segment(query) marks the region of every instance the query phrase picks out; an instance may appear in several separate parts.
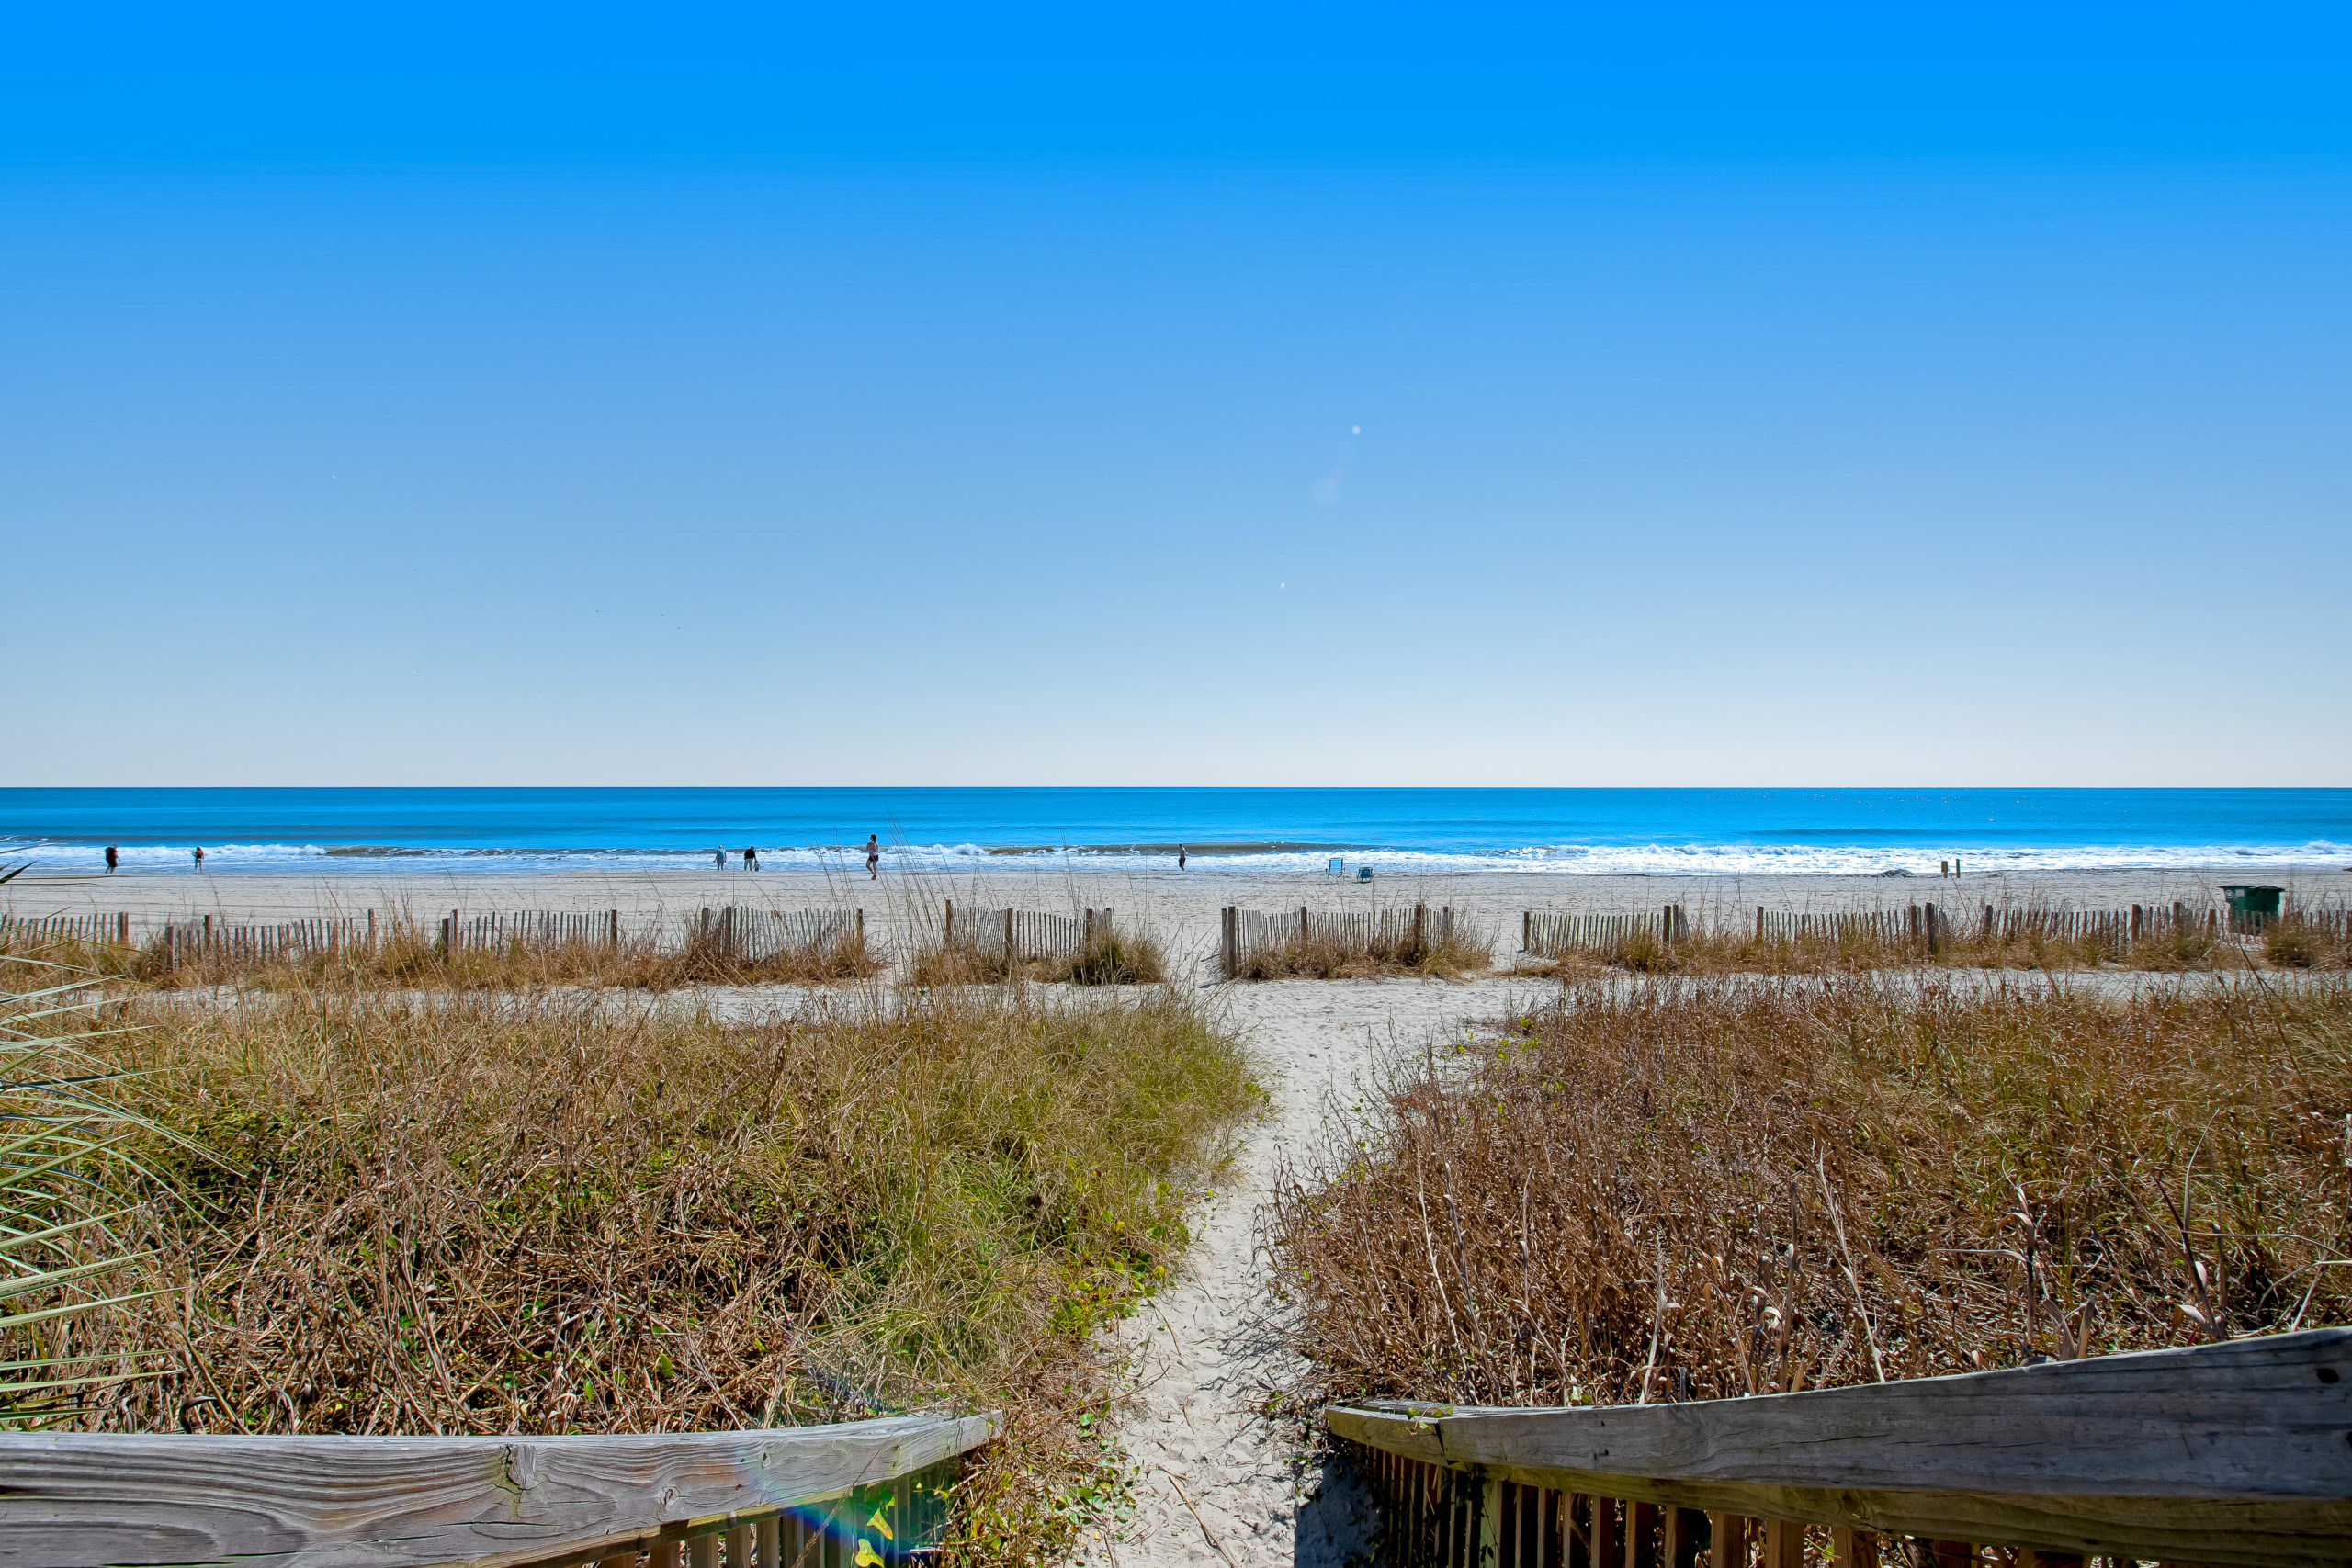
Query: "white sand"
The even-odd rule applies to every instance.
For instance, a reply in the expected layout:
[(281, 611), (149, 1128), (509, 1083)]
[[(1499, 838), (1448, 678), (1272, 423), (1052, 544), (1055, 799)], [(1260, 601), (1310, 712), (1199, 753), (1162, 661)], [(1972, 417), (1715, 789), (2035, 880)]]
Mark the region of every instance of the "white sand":
[(1319, 1135), (1327, 1096), (1354, 1099), (1384, 1042), (1417, 1044), (1468, 1018), (1500, 1017), (1511, 1004), (1509, 982), (1449, 986), (1436, 981), (1273, 982), (1218, 989), (1218, 1008), (1257, 1054), (1272, 1102), (1195, 1224), (1194, 1245), (1180, 1278), (1121, 1327), (1114, 1347), (1126, 1357), (1134, 1400), (1123, 1433), (1137, 1472), (1138, 1507), (1088, 1544), (1081, 1560), (1099, 1564), (1191, 1564), (1204, 1568), (1271, 1568), (1276, 1564), (1339, 1565), (1369, 1548), (1373, 1519), (1367, 1502), (1342, 1472), (1308, 1466), (1297, 1434), (1278, 1430), (1261, 1416), (1269, 1391), (1289, 1382), (1298, 1370), (1278, 1334), (1256, 1225), (1284, 1155), (1301, 1156)]

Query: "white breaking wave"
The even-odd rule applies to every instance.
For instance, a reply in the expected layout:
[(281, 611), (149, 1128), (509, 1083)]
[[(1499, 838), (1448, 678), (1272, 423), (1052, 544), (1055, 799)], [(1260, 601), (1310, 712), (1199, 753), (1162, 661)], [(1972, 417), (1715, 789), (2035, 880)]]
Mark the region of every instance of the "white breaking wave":
[[(2154, 870), (2242, 866), (2342, 866), (2352, 863), (2352, 846), (2327, 840), (2297, 844), (2062, 845), (1969, 844), (1851, 845), (1683, 843), (1532, 846), (1487, 852), (1395, 850), (1292, 851), (1192, 855), (1189, 868), (1196, 874), (1320, 874), (1335, 857), (1350, 874), (1367, 865), (1378, 875), (1503, 873), (1533, 876), (1588, 874), (1701, 876), (1935, 874), (1939, 862), (1957, 855), (1969, 872)], [(712, 850), (587, 849), (439, 849), (267, 844), (206, 845), (206, 871), (295, 873), (303, 874), (537, 874), (564, 870), (710, 869)], [(1170, 868), (1173, 853), (1043, 849), (1004, 853), (976, 843), (884, 846), (885, 862), (896, 867), (949, 872), (1148, 871)], [(0, 840), (0, 861), (32, 860), (43, 873), (103, 872), (103, 846)], [(762, 847), (763, 868), (862, 869), (863, 846)], [(193, 845), (124, 845), (119, 854), (127, 871), (194, 870)], [(729, 864), (740, 866), (741, 843), (728, 845)]]

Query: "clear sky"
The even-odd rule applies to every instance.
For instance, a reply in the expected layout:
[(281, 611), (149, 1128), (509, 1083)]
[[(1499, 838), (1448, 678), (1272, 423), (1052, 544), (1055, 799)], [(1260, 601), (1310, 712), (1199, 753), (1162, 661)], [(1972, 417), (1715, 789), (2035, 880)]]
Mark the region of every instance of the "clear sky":
[(792, 9), (17, 6), (0, 29), (0, 652), (13, 679), (2, 784), (2352, 784), (2345, 605), (2352, 580), (2352, 18), (2343, 6), (1972, 6), (1504, 8)]

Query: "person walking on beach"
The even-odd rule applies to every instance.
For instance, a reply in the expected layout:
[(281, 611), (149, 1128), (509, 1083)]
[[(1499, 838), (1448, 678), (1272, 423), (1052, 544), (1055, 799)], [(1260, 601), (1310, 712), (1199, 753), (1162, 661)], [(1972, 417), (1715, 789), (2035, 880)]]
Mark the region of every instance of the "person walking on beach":
[(110, 875), (116, 873), (119, 862), (119, 847), (110, 843), (105, 850), (104, 858), (107, 874)]
[(877, 836), (870, 833), (868, 842), (865, 848), (865, 862), (870, 880), (878, 881), (878, 867), (880, 861), (880, 852)]
[(1178, 848), (1178, 864), (1180, 872), (1185, 871), (1187, 861), (1187, 850), (1185, 845), (1180, 844)]
[(743, 863), (746, 871), (754, 872), (758, 871), (758, 852), (755, 846), (748, 846), (743, 852)]
[(722, 871), (726, 869), (728, 858), (723, 847), (714, 850), (714, 868)]
[(205, 859), (205, 852), (202, 846), (198, 845), (194, 848), (192, 857), (194, 868), (199, 871), (203, 869)]

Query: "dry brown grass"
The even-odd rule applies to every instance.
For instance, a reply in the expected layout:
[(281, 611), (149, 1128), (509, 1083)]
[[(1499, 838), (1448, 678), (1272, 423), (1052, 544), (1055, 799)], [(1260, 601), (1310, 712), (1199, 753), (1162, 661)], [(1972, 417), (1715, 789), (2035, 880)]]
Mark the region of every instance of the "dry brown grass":
[(221, 1162), (158, 1144), (147, 1156), (198, 1201), (194, 1213), (153, 1207), (154, 1280), (169, 1305), (122, 1325), (125, 1340), (165, 1348), (173, 1371), (117, 1389), (95, 1422), (152, 1430), (385, 1432), (674, 1431), (841, 1417), (918, 1404), (1007, 1407), (1013, 1433), (967, 1481), (963, 1553), (971, 1562), (1035, 1562), (1066, 1545), (1080, 1504), (1113, 1483), (1103, 1454), (1078, 1417), (1107, 1396), (1088, 1334), (1151, 1287), (1186, 1240), (1180, 1205), (1227, 1125), (1259, 1101), (1243, 1055), (1173, 996), (1044, 1007), (964, 995), (910, 1006), (870, 991), (810, 1019), (729, 1026), (647, 1003), (485, 995), (386, 998), (345, 990), (250, 997), (233, 1004), (131, 1003), (148, 1028), (116, 1043), (124, 1064), (145, 1071), (141, 1107)]
[(1469, 929), (1465, 923), (1448, 935), (1354, 944), (1318, 937), (1293, 941), (1280, 947), (1253, 953), (1243, 958), (1240, 977), (1254, 980), (1295, 978), (1329, 979), (1417, 976), (1452, 979), (1487, 974), (1493, 966), (1491, 939)]
[(1168, 967), (1164, 948), (1150, 932), (1106, 929), (1089, 937), (1077, 951), (1051, 957), (1022, 958), (1010, 956), (1000, 948), (942, 944), (934, 940), (919, 946), (908, 964), (908, 983), (925, 987), (1032, 981), (1087, 986), (1158, 984), (1166, 979)]
[(1836, 979), (1720, 985), (1674, 981), (1571, 990), (1494, 1043), (1401, 1064), (1388, 1091), (1344, 1120), (1334, 1144), (1283, 1189), (1272, 1223), (1282, 1286), (1300, 1307), (1313, 1393), (1524, 1404), (1727, 1396), (2013, 1364), (2029, 1357), (2152, 1347), (2344, 1319), (2352, 1308), (2352, 1270), (2322, 1265), (2346, 1257), (2352, 1125), (2352, 986), (2191, 983), (2124, 1004), (2040, 984), (1954, 987)]
[(2261, 952), (2269, 966), (2280, 969), (2344, 969), (2352, 966), (2352, 940), (2347, 940), (2345, 929), (2309, 923), (2290, 914), (2267, 925), (2262, 932)]

